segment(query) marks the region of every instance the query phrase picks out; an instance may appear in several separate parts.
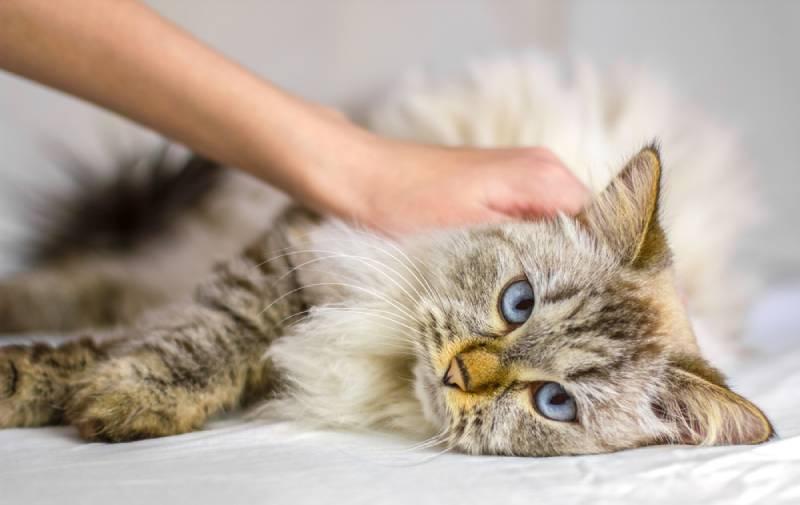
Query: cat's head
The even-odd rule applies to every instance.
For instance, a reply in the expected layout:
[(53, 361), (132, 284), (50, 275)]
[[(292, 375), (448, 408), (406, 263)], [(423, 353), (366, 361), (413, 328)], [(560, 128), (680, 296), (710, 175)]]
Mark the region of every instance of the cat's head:
[(727, 388), (722, 375), (701, 357), (684, 307), (675, 287), (668, 244), (658, 217), (662, 165), (656, 147), (647, 147), (637, 154), (610, 184), (578, 217), (535, 223), (514, 223), (449, 233), (439, 237), (425, 259), (426, 271), (423, 294), (414, 304), (422, 336), (415, 373), (416, 394), (430, 420), (447, 433), (451, 444), (470, 453), (541, 455), (596, 453), (661, 443), (710, 444), (760, 443), (774, 433), (767, 418), (755, 405)]

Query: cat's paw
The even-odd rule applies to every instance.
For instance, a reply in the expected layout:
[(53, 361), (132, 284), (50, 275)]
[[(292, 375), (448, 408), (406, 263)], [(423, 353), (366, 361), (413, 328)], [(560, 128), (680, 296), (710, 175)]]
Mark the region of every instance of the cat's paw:
[(189, 398), (181, 398), (181, 394), (188, 396), (187, 391), (178, 391), (154, 375), (147, 362), (129, 356), (105, 362), (73, 389), (72, 395), (67, 404), (66, 414), (68, 421), (77, 428), (81, 437), (91, 441), (120, 442), (160, 437), (184, 433), (198, 428), (206, 418)]
[(13, 356), (8, 352), (1, 348), (0, 349), (0, 401), (4, 401), (9, 399), (16, 393), (17, 389), (18, 377), (19, 379), (18, 367)]
[(39, 426), (57, 423), (60, 419), (60, 411), (57, 406), (57, 399), (64, 393), (66, 386), (63, 376), (53, 372), (50, 367), (42, 365), (43, 358), (54, 350), (50, 347), (40, 343), (32, 346), (24, 346), (16, 345), (0, 347), (0, 428), (34, 426)]
[(0, 428), (19, 426), (20, 424), (17, 420), (16, 407), (14, 399), (17, 388), (19, 377), (18, 367), (12, 354), (4, 349), (0, 347)]

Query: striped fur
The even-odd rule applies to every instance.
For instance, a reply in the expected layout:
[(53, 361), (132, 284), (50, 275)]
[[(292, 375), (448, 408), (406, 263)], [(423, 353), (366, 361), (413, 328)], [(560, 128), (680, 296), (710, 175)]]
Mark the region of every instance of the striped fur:
[[(203, 218), (189, 219), (182, 254), (164, 255), (151, 244), (135, 254), (73, 255), (0, 285), (0, 327), (31, 330), (119, 325), (111, 330), (86, 329), (88, 338), (59, 346), (17, 346), (0, 348), (0, 426), (35, 426), (68, 421), (87, 439), (118, 441), (169, 435), (200, 428), (215, 412), (257, 405), (252, 414), (349, 429), (381, 429), (423, 437), (475, 454), (550, 455), (596, 453), (660, 443), (722, 444), (763, 442), (773, 434), (769, 422), (756, 406), (727, 388), (721, 375), (703, 358), (678, 286), (684, 285), (670, 231), (663, 225), (665, 169), (658, 148), (654, 144), (634, 153), (580, 216), (540, 222), (520, 222), (436, 232), (395, 242), (338, 222), (318, 218), (301, 209), (291, 207), (234, 259), (218, 264), (189, 297), (187, 285), (210, 264), (215, 238), (251, 233), (263, 210), (263, 194), (236, 184), (205, 199)], [(537, 298), (531, 317), (522, 325), (507, 325), (498, 311), (498, 297), (510, 280), (528, 279)], [(576, 400), (578, 416), (574, 422), (555, 422), (540, 415), (531, 397), (542, 382), (558, 382)], [(463, 390), (445, 385), (449, 365), (457, 358), (462, 367)]]

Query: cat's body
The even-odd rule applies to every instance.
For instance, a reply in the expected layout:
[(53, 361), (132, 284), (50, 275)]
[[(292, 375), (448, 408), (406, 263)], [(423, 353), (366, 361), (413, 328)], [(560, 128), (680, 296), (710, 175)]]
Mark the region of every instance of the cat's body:
[[(438, 232), (396, 242), (290, 207), (263, 233), (267, 191), (231, 174), (191, 205), (193, 212), (174, 218), (173, 237), (146, 240), (127, 252), (68, 253), (0, 285), (0, 327), (7, 330), (75, 329), (126, 322), (113, 332), (60, 348), (16, 346), (0, 350), (0, 426), (31, 426), (66, 421), (76, 425), (84, 437), (116, 441), (173, 434), (199, 428), (215, 412), (260, 403), (259, 413), (348, 428), (383, 428), (421, 436), (439, 435), (443, 441), (470, 452), (531, 455), (593, 453), (664, 442), (707, 443), (750, 443), (766, 440), (773, 430), (757, 408), (725, 387), (720, 375), (701, 357), (684, 303), (703, 314), (720, 333), (736, 299), (726, 294), (721, 304), (710, 300), (702, 282), (716, 282), (724, 273), (734, 228), (724, 228), (705, 247), (695, 244), (709, 232), (690, 234), (725, 211), (706, 199), (704, 211), (687, 216), (673, 204), (689, 202), (688, 210), (704, 208), (687, 197), (716, 187), (727, 198), (749, 199), (739, 185), (717, 186), (727, 153), (701, 160), (708, 149), (685, 154), (698, 156), (698, 164), (666, 171), (664, 191), (658, 149), (644, 148), (580, 216), (537, 223), (517, 223)], [(379, 131), (444, 143), (485, 145), (542, 144), (552, 148), (596, 188), (604, 187), (613, 174), (603, 163), (642, 145), (643, 135), (660, 134), (667, 145), (686, 146), (669, 129), (653, 119), (653, 130), (637, 131), (642, 97), (635, 88), (585, 86), (566, 91), (557, 87), (551, 70), (537, 63), (516, 63), (484, 68), (482, 82), (450, 88), (429, 87), (375, 113), (372, 126)], [(213, 260), (246, 243), (245, 253), (216, 267), (208, 280), (193, 288)], [(705, 181), (701, 188), (679, 184), (686, 180)], [(710, 170), (710, 181), (691, 171)], [(685, 245), (707, 253), (689, 255)], [(678, 278), (667, 238), (675, 251)]]

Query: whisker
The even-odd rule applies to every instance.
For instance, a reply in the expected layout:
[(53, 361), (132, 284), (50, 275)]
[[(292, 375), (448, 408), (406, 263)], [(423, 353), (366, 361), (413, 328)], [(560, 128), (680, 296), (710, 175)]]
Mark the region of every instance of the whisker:
[(319, 282), (317, 283), (312, 283), (295, 288), (279, 296), (258, 313), (259, 316), (270, 309), (277, 303), (289, 296), (304, 289), (316, 287), (333, 286), (348, 288), (371, 295), (383, 301), (392, 306), (412, 319), (414, 319), (414, 315), (410, 313), (407, 309), (401, 306), (396, 302), (377, 292), (364, 287), (346, 283), (336, 282)]
[[(380, 252), (391, 258), (394, 262), (401, 265), (406, 271), (410, 273), (425, 291), (433, 298), (437, 297), (435, 291), (410, 256), (392, 241), (348, 227), (344, 229), (345, 236), (341, 238), (313, 239), (314, 244), (335, 242), (339, 243), (346, 239), (353, 243), (360, 239), (357, 243)], [(285, 257), (297, 254), (332, 253), (340, 254), (339, 251), (312, 249), (296, 249), (292, 250), (294, 246), (288, 246), (275, 251), (287, 251), (267, 259), (254, 266), (259, 267), (266, 263)], [(419, 294), (418, 289), (396, 270), (381, 262), (383, 266), (390, 269), (402, 279), (412, 289)], [(378, 241), (391, 247), (407, 260), (403, 261), (385, 248), (373, 243)], [(366, 258), (375, 261), (379, 261), (374, 258)], [(372, 241), (368, 241), (364, 237), (372, 239)], [(353, 235), (360, 234), (359, 238)], [(306, 236), (311, 235), (307, 232)]]
[[(277, 285), (281, 281), (294, 272), (302, 268), (312, 264), (330, 259), (336, 259), (340, 258), (357, 260), (366, 266), (383, 275), (403, 292), (410, 300), (415, 298), (410, 292), (393, 277), (383, 270), (374, 265), (373, 261), (399, 275), (396, 270), (373, 258), (342, 253), (337, 253), (331, 252), (331, 255), (318, 257), (306, 261), (294, 267), (279, 277), (273, 285)], [(413, 289), (418, 298), (421, 294), (417, 289), (406, 280), (406, 284)], [(325, 253), (328, 251), (317, 251), (321, 253)]]

